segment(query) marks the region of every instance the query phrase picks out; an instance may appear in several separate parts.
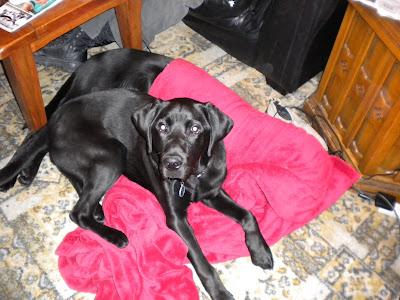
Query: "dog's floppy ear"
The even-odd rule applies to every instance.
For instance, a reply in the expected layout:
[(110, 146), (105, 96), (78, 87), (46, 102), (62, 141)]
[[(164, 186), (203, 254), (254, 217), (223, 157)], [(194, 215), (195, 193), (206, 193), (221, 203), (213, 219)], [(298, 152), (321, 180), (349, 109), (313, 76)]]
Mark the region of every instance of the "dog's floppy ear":
[(233, 122), (231, 118), (226, 115), (215, 106), (208, 101), (205, 106), (206, 108), (206, 113), (209, 124), (211, 129), (210, 136), (210, 140), (207, 152), (207, 156), (211, 156), (214, 145), (215, 145), (219, 142), (230, 132), (233, 127)]
[(155, 102), (147, 105), (141, 109), (135, 112), (131, 117), (132, 121), (141, 136), (142, 135), (146, 140), (147, 146), (147, 152), (150, 154), (152, 151), (152, 137), (151, 128), (154, 121), (157, 117), (162, 109), (167, 105), (167, 101), (163, 101), (159, 99), (155, 99)]

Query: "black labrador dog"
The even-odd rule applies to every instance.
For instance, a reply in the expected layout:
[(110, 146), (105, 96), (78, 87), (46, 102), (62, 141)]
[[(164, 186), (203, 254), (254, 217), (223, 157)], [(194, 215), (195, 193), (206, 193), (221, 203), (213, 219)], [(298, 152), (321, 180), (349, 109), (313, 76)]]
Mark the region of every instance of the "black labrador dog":
[[(204, 256), (187, 221), (187, 209), (190, 203), (200, 201), (206, 205), (219, 211), (240, 224), (245, 232), (245, 241), (254, 264), (265, 269), (273, 268), (273, 261), (271, 251), (261, 234), (256, 220), (252, 214), (234, 202), (221, 187), (227, 173), (223, 140), (233, 126), (232, 120), (210, 103), (201, 103), (187, 98), (164, 101), (154, 98), (134, 87), (133, 91), (114, 89), (94, 92), (73, 98), (63, 98), (51, 113), (49, 123), (36, 132), (29, 134), (10, 161), (0, 172), (0, 186), (4, 191), (13, 186), (17, 176), (49, 152), (51, 160), (70, 181), (80, 197), (69, 216), (80, 227), (91, 230), (109, 242), (121, 248), (125, 247), (129, 242), (124, 233), (104, 225), (105, 216), (99, 201), (122, 174), (149, 190), (155, 195), (165, 213), (168, 227), (177, 232), (188, 246), (188, 256), (206, 290), (213, 299), (232, 299), (232, 295), (225, 289), (216, 272)], [(81, 93), (73, 90), (74, 80), (63, 85), (64, 93)], [(78, 79), (80, 75), (80, 68), (71, 76)], [(138, 77), (137, 81), (146, 86), (146, 80)], [(102, 77), (102, 73), (97, 73), (97, 78)], [(37, 172), (28, 172), (30, 177)], [(123, 72), (129, 76), (136, 75)]]

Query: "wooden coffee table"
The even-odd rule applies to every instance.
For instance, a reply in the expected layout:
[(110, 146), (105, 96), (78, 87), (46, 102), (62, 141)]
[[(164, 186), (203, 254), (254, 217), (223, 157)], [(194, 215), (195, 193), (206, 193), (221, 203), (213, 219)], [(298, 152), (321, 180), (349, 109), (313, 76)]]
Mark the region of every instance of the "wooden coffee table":
[(115, 8), (122, 40), (124, 47), (142, 49), (141, 26), (141, 0), (64, 0), (15, 32), (11, 33), (0, 29), (0, 56), (5, 72), (25, 120), (30, 130), (34, 131), (40, 128), (47, 122), (36, 65), (33, 57), (33, 53), (58, 37), (109, 9)]

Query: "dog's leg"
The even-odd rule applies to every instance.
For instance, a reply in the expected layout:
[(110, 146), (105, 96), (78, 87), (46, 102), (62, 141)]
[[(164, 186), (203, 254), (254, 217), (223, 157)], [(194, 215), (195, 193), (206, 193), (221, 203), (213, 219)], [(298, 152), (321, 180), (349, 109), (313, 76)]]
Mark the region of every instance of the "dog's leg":
[(97, 234), (107, 241), (115, 245), (120, 248), (123, 248), (127, 246), (129, 242), (125, 234), (120, 231), (102, 224), (97, 221), (95, 217), (98, 212), (98, 203), (101, 198), (116, 181), (122, 173), (122, 169), (108, 168), (102, 164), (92, 168), (90, 177), (83, 185), (83, 192), (70, 214), (71, 220), (75, 222), (79, 227), (90, 230)]
[(221, 190), (215, 198), (204, 200), (203, 203), (208, 206), (220, 212), (240, 224), (245, 233), (245, 241), (251, 257), (253, 264), (257, 265), (264, 269), (271, 269), (273, 266), (273, 259), (271, 251), (260, 232), (258, 224), (253, 214), (236, 203), (225, 191)]
[(187, 220), (187, 216), (186, 209), (179, 209), (179, 211), (175, 210), (170, 214), (166, 212), (167, 220), (167, 226), (174, 231), (181, 237), (188, 247), (188, 257), (201, 281), (204, 287), (213, 300), (231, 300), (235, 298), (227, 291), (220, 279), (215, 269), (213, 268), (204, 255), (196, 239), (193, 231)]
[(120, 248), (126, 247), (129, 242), (125, 234), (120, 231), (102, 224), (96, 220), (99, 213), (99, 201), (119, 178), (124, 171), (126, 149), (121, 143), (115, 140), (109, 140), (105, 141), (100, 139), (102, 145), (93, 144), (89, 144), (79, 149), (69, 148), (71, 156), (76, 158), (71, 169), (71, 161), (62, 155), (51, 153), (53, 160), (62, 173), (69, 179), (79, 195), (79, 199), (70, 214), (70, 218), (81, 228), (90, 230), (97, 234), (107, 241), (115, 245)]
[[(94, 219), (98, 222), (103, 224), (105, 221), (106, 220), (102, 206), (100, 203), (97, 203), (96, 207), (93, 214)], [(83, 187), (81, 183), (78, 181), (74, 181), (72, 177), (69, 177), (69, 180), (78, 194), (80, 196), (81, 196), (83, 191)]]
[(96, 207), (93, 215), (96, 221), (100, 223), (104, 223), (106, 219), (104, 213), (102, 206), (99, 202)]
[[(47, 153), (48, 149), (47, 137), (48, 129), (46, 125), (36, 132), (28, 134), (11, 159), (4, 168), (0, 170), (0, 191), (6, 191), (14, 186), (18, 176), (26, 167), (33, 163), (34, 160), (43, 153)], [(33, 174), (36, 175), (37, 171)], [(32, 182), (33, 178), (29, 181)]]
[(48, 151), (46, 149), (40, 153), (37, 154), (33, 161), (30, 162), (20, 173), (18, 180), (22, 185), (30, 185), (36, 176), (38, 172), (41, 163), (44, 157)]
[[(102, 237), (102, 238), (120, 248), (126, 247), (129, 243), (128, 239), (124, 233), (116, 229), (104, 225), (98, 222), (95, 218), (95, 213), (98, 203), (97, 203), (110, 187), (109, 184), (109, 180), (107, 180), (108, 183), (106, 187), (103, 182), (92, 182), (87, 184), (91, 185), (94, 184), (93, 188), (88, 188), (84, 187), (84, 192), (71, 212), (70, 215), (71, 220), (75, 222), (81, 228), (90, 230)], [(111, 185), (118, 179), (119, 175), (113, 178), (114, 179)], [(106, 175), (113, 175), (109, 173)]]

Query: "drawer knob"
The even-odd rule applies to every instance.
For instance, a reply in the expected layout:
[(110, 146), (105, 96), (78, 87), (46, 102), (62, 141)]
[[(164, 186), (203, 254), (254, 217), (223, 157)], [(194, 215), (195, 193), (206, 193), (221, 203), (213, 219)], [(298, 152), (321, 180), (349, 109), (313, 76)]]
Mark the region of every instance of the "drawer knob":
[(383, 120), (384, 116), (383, 113), (383, 109), (380, 107), (375, 107), (374, 112), (375, 110), (375, 118), (380, 121)]
[(349, 72), (349, 68), (348, 63), (346, 60), (342, 60), (341, 62), (341, 66), (342, 70), (344, 73), (348, 73)]
[(361, 97), (363, 97), (365, 94), (365, 86), (362, 84), (356, 84), (356, 88), (357, 94)]

